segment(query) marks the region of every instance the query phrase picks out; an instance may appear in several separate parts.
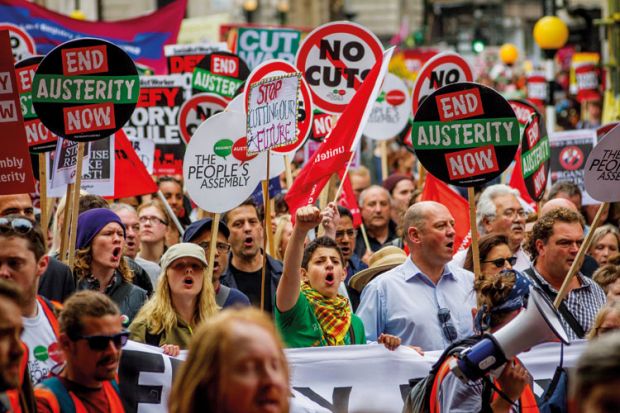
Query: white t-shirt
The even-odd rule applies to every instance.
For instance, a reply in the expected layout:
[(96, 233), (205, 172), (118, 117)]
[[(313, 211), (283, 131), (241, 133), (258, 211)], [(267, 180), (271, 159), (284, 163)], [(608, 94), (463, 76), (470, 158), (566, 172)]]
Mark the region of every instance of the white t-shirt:
[(37, 300), (37, 315), (30, 318), (22, 317), (24, 325), (24, 331), (22, 335), (22, 341), (25, 342), (29, 349), (28, 360), (28, 365), (33, 386), (40, 382), (49, 375), (51, 368), (63, 361), (63, 354), (60, 350), (52, 327), (40, 303)]

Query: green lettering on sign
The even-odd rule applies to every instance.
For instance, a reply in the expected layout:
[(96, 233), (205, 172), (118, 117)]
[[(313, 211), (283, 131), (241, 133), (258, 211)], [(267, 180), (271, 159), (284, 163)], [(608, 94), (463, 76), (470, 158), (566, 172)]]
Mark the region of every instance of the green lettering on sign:
[(538, 143), (530, 150), (522, 155), (522, 167), (523, 175), (524, 179), (528, 177), (534, 173), (538, 169), (540, 165), (547, 161), (550, 157), (550, 146), (549, 142), (548, 137), (545, 136), (544, 138), (540, 139)]
[(412, 136), (414, 140), (413, 144), (416, 150), (459, 149), (473, 148), (486, 145), (505, 146), (518, 145), (520, 137), (518, 121), (514, 118), (494, 118), (492, 119), (480, 119), (460, 120), (448, 122), (414, 122)]
[(218, 94), (218, 95), (233, 98), (239, 86), (243, 84), (244, 81), (242, 80), (216, 75), (202, 68), (196, 68), (193, 73), (192, 78), (192, 87), (200, 91)]
[(36, 118), (36, 113), (33, 108), (32, 101), (32, 96), (30, 92), (25, 92), (27, 93), (20, 94), (20, 102), (22, 110), (22, 114), (25, 120)]
[(111, 102), (117, 104), (132, 104), (137, 102), (140, 88), (138, 75), (120, 76), (72, 76), (68, 77), (58, 74), (48, 74), (46, 75), (36, 75), (33, 80), (32, 97), (33, 102), (50, 103), (104, 103)]

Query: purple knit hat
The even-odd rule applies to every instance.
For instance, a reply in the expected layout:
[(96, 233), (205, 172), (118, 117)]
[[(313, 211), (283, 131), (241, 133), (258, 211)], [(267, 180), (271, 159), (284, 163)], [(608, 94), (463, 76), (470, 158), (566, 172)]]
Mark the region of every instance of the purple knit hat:
[(82, 249), (89, 245), (95, 236), (108, 224), (112, 222), (118, 223), (123, 229), (124, 237), (125, 235), (125, 228), (119, 216), (108, 208), (94, 208), (81, 213), (78, 217), (76, 240), (76, 249)]

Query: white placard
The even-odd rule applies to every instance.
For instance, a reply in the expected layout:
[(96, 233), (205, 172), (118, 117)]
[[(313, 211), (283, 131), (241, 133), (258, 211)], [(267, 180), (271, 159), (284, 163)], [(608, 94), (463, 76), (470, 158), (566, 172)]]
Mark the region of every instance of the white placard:
[(404, 130), (407, 126), (411, 109), (411, 103), (408, 89), (404, 81), (395, 75), (387, 73), (379, 96), (373, 105), (368, 121), (363, 133), (366, 137), (376, 140), (385, 140), (393, 138)]
[(586, 161), (584, 182), (586, 190), (591, 197), (602, 202), (616, 202), (620, 201), (620, 126), (616, 126), (602, 138), (590, 153)]

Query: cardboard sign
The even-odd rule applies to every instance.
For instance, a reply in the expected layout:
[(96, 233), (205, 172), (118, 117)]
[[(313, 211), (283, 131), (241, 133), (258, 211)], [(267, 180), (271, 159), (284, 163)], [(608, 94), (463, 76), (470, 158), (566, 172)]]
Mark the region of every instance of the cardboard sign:
[(207, 119), (214, 115), (223, 111), (227, 105), (227, 100), (221, 96), (209, 93), (201, 93), (193, 96), (182, 104), (179, 113), (179, 118), (178, 123), (182, 137), (185, 143), (188, 143), (198, 126)]
[(444, 86), (451, 84), (465, 82), (473, 82), (473, 73), (469, 64), (460, 55), (450, 52), (445, 52), (436, 55), (426, 62), (420, 71), (415, 83), (412, 95), (413, 114), (416, 114), (421, 103), (430, 95), (435, 91)]
[(13, 24), (7, 23), (2, 23), (0, 26), (0, 31), (8, 29), (13, 57), (15, 62), (18, 62), (22, 60), (35, 55), (36, 53), (36, 47), (34, 41), (27, 31)]
[(616, 126), (600, 140), (588, 156), (585, 167), (585, 187), (590, 196), (596, 200), (603, 202), (616, 202), (620, 201), (620, 127)]
[(314, 111), (312, 126), (309, 136), (310, 140), (317, 142), (322, 142), (325, 137), (329, 134), (335, 125), (338, 119), (338, 115), (328, 114), (324, 113), (319, 110)]
[(131, 117), (123, 129), (132, 142), (138, 139), (150, 139), (156, 144), (153, 172), (156, 175), (182, 174), (182, 163), (185, 147), (178, 124), (181, 105), (189, 98), (189, 77), (185, 75), (164, 75), (144, 77), (140, 79), (140, 93), (138, 105)]
[(59, 136), (76, 141), (91, 141), (109, 136), (122, 127), (130, 117), (138, 101), (140, 86), (136, 68), (130, 57), (116, 45), (99, 39), (80, 39), (67, 42), (52, 50), (39, 64), (33, 80), (33, 102), (34, 108), (45, 126)]
[(18, 82), (18, 86), (21, 106), (29, 149), (31, 153), (40, 153), (52, 151), (56, 148), (57, 135), (50, 131), (40, 120), (34, 110), (32, 103), (32, 81), (35, 72), (43, 56), (33, 56), (18, 62), (15, 66), (15, 70)]
[(168, 70), (168, 74), (176, 74), (187, 73), (192, 74), (197, 64), (208, 54), (219, 51), (227, 51), (226, 43), (219, 42), (211, 44), (206, 43), (188, 44), (182, 44), (166, 45), (164, 48), (164, 53), (166, 57)]
[(9, 33), (7, 30), (0, 30), (0, 129), (5, 137), (0, 154), (0, 194), (14, 194), (35, 192), (34, 178), (26, 138), (23, 119), (20, 106), (19, 86), (15, 72)]
[(448, 85), (436, 91), (423, 101), (414, 119), (412, 130), (412, 141), (416, 154), (426, 169), (436, 177), (449, 184), (464, 186), (480, 185), (498, 176), (513, 160), (520, 141), (519, 125), (513, 110), (506, 100), (493, 89), (478, 84), (466, 82)]
[[(297, 134), (294, 140), (287, 144), (282, 145), (273, 148), (275, 152), (282, 153), (290, 153), (295, 151), (300, 148), (308, 137), (312, 123), (312, 105), (311, 92), (305, 79), (301, 76), (297, 99), (297, 116), (296, 120), (297, 126)], [(299, 74), (298, 70), (291, 64), (282, 60), (272, 60), (261, 64), (253, 70), (246, 82), (243, 94), (248, 95), (249, 86), (262, 80), (269, 77), (280, 76), (288, 74)], [(245, 98), (245, 112), (248, 113), (248, 102)]]
[(529, 123), (531, 116), (535, 114), (539, 114), (537, 108), (530, 103), (524, 100), (514, 99), (509, 99), (508, 101), (512, 108), (516, 116), (520, 126), (523, 128)]
[(543, 72), (532, 72), (527, 75), (526, 79), (526, 83), (527, 99), (537, 106), (540, 107), (544, 107), (545, 102), (547, 98), (547, 82)]
[(296, 66), (303, 73), (312, 93), (312, 98), (316, 107), (327, 113), (342, 113), (356, 92), (361, 83), (377, 61), (381, 58), (383, 51), (380, 41), (372, 32), (361, 26), (350, 22), (335, 22), (323, 25), (312, 31), (305, 39), (300, 48), (296, 57)]
[(365, 136), (375, 140), (386, 140), (394, 137), (403, 131), (408, 125), (410, 110), (410, 98), (408, 88), (402, 79), (388, 72), (385, 77), (381, 91), (379, 96), (374, 104), (366, 126), (363, 132)]
[(247, 78), (249, 74), (249, 70), (244, 60), (235, 54), (227, 52), (215, 52), (205, 56), (197, 65), (194, 70), (192, 77), (192, 94), (203, 93), (212, 93), (230, 99), (234, 97), (237, 91)]
[(572, 131), (555, 132), (549, 133), (549, 137), (551, 150), (551, 159), (550, 168), (552, 185), (558, 181), (570, 181), (576, 184), (582, 190), (582, 204), (586, 205), (598, 203), (589, 195), (585, 187), (585, 167), (586, 161), (596, 142), (596, 130), (570, 130)]
[(271, 78), (267, 78), (257, 83), (250, 84), (246, 98), (248, 103), (247, 122), (247, 135), (248, 154), (254, 154), (268, 150), (273, 147), (289, 145), (297, 140), (297, 108), (300, 79), (301, 74), (290, 74)]
[(298, 50), (301, 38), (301, 32), (293, 29), (277, 28), (245, 27), (240, 27), (238, 31), (236, 45), (236, 52), (247, 64), (251, 71), (262, 63), (268, 61), (276, 59), (280, 59), (288, 62), (294, 64), (296, 54)]
[(265, 152), (254, 155), (247, 155), (247, 142), (245, 136), (246, 115), (242, 113), (236, 112), (222, 112), (208, 119), (200, 125), (187, 146), (183, 164), (183, 175), (188, 193), (191, 198), (200, 208), (213, 213), (223, 213), (237, 206), (253, 193), (256, 186), (265, 175), (266, 156)]

